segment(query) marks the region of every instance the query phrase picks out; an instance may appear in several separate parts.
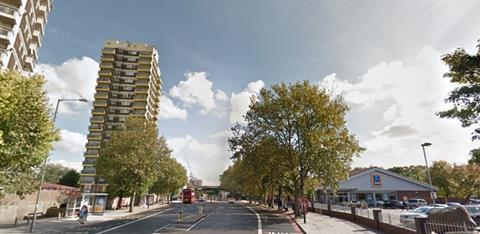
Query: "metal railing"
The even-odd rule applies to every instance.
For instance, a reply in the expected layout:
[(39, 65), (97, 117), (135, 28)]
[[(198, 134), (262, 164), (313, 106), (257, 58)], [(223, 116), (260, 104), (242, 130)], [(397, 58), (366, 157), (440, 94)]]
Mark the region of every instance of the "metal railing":
[(439, 220), (427, 220), (425, 223), (425, 227), (426, 233), (435, 233), (439, 234), (454, 233), (477, 233), (478, 229), (473, 224), (464, 222), (441, 221)]

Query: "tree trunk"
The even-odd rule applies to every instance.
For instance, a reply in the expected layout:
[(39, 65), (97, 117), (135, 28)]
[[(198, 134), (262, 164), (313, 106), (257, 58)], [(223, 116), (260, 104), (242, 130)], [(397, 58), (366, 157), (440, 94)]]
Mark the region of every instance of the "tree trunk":
[(134, 192), (131, 198), (130, 205), (130, 207), (129, 212), (133, 212), (133, 208), (135, 199), (135, 194), (137, 193)]
[(124, 197), (120, 196), (118, 201), (116, 209), (121, 209), (122, 199)]

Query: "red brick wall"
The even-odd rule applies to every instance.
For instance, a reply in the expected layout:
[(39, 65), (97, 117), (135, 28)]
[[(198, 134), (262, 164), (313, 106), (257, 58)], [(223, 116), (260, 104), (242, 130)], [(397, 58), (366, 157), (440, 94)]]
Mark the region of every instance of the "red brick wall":
[(407, 199), (416, 198), (421, 198), (428, 202), (429, 204), (432, 203), (432, 200), (430, 196), (430, 192), (428, 191), (397, 191), (398, 200), (402, 201), (403, 199), (404, 201), (404, 197), (407, 197)]

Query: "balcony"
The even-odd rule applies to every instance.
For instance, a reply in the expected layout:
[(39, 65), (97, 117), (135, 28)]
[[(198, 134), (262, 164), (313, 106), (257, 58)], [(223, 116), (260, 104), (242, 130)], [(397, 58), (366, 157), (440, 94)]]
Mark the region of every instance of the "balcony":
[(4, 20), (5, 23), (7, 23), (11, 25), (15, 24), (15, 18), (18, 17), (18, 8), (15, 7), (7, 4), (0, 3), (0, 16), (2, 16), (2, 21)]
[(110, 71), (102, 71), (102, 70), (98, 72), (99, 76), (112, 76), (112, 72)]
[(93, 106), (96, 107), (106, 107), (107, 105), (107, 101), (105, 100), (96, 100), (95, 102), (94, 100)]
[(137, 88), (139, 89), (135, 89), (135, 93), (144, 94), (148, 94), (148, 89), (143, 89)]
[(101, 132), (103, 130), (103, 126), (89, 126), (89, 131), (92, 132)]
[(92, 116), (90, 119), (91, 123), (103, 123), (104, 121), (104, 117), (98, 116)]
[(96, 93), (94, 96), (95, 99), (108, 99), (108, 94), (106, 93)]
[(149, 82), (148, 81), (138, 80), (135, 84), (135, 85), (140, 86), (144, 86), (148, 87), (149, 86)]
[(94, 158), (98, 157), (99, 152), (98, 149), (87, 149), (86, 154), (85, 152), (85, 157), (96, 157)]
[(149, 79), (149, 73), (143, 72), (138, 72), (136, 77), (138, 78), (136, 79)]
[(86, 148), (96, 148), (96, 149), (100, 148), (100, 142), (98, 141), (90, 141), (92, 142), (88, 142), (86, 145)]
[(111, 69), (113, 69), (113, 64), (111, 63), (101, 63), (100, 66), (100, 68)]
[(107, 56), (109, 57), (105, 56), (102, 56), (101, 59), (102, 62), (113, 62), (114, 61), (114, 57)]
[(111, 48), (103, 48), (102, 51), (103, 54), (113, 54), (111, 55), (115, 54), (115, 49)]
[(104, 109), (93, 109), (92, 112), (93, 115), (105, 115), (105, 113), (106, 113)]
[(108, 92), (110, 88), (109, 87), (108, 85), (98, 85), (96, 88), (97, 91), (103, 91)]
[(101, 133), (93, 132), (94, 133), (90, 133), (87, 137), (88, 140), (101, 140), (102, 136), (102, 134)]

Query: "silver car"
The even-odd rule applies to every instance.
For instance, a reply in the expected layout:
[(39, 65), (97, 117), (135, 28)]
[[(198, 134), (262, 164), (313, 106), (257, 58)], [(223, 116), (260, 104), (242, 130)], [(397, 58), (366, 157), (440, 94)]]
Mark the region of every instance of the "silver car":
[(427, 217), (430, 212), (434, 209), (445, 209), (442, 207), (422, 206), (423, 207), (419, 207), (411, 211), (403, 213), (400, 216), (400, 223), (405, 224), (410, 224), (415, 222), (415, 217)]

